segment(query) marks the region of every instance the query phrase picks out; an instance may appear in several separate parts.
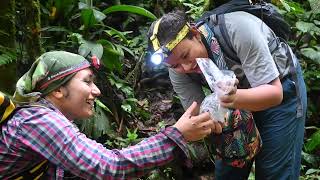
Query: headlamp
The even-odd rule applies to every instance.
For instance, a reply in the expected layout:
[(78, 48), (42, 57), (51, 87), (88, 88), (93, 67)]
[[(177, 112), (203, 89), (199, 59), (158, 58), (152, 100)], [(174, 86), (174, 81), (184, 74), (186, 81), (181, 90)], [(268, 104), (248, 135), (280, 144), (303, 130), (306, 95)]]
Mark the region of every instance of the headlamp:
[(153, 48), (155, 51), (151, 56), (151, 62), (155, 64), (156, 65), (158, 65), (164, 62), (165, 58), (167, 58), (170, 54), (176, 45), (182, 41), (188, 33), (190, 28), (190, 26), (187, 22), (178, 33), (176, 37), (168, 43), (162, 46), (161, 46), (159, 41), (157, 37), (157, 35), (160, 23), (162, 18), (158, 20), (154, 26), (152, 36), (150, 37), (151, 43), (152, 41)]
[(151, 58), (151, 62), (156, 65), (162, 64), (161, 63), (164, 59), (165, 58), (163, 53), (162, 49), (159, 49), (159, 50), (152, 54)]

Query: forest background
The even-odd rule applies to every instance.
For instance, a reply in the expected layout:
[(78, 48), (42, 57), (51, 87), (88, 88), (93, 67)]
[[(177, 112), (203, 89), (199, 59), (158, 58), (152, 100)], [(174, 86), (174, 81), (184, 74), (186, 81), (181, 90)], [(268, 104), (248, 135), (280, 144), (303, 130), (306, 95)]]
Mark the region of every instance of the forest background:
[[(134, 144), (155, 133), (167, 125), (173, 124), (183, 111), (178, 98), (173, 91), (168, 76), (167, 69), (161, 66), (156, 67), (151, 65), (148, 60), (150, 55), (147, 51), (147, 31), (152, 21), (163, 14), (175, 9), (184, 9), (191, 19), (196, 19), (205, 11), (214, 8), (224, 0), (221, 0), (113, 0), (0, 0), (0, 91), (12, 95), (14, 91), (16, 81), (30, 66), (37, 57), (44, 52), (52, 50), (64, 50), (80, 54), (84, 56), (93, 54), (101, 58), (105, 68), (98, 73), (97, 83), (102, 92), (102, 96), (96, 101), (95, 116), (85, 121), (77, 121), (77, 124), (83, 133), (110, 148), (122, 148)], [(292, 32), (289, 43), (299, 58), (302, 66), (308, 93), (308, 107), (305, 139), (305, 143), (302, 154), (303, 159), (302, 164), (301, 179), (320, 179), (320, 52), (320, 0), (273, 0), (272, 2), (284, 16), (290, 25)], [(151, 172), (140, 179), (211, 179), (214, 165), (213, 160), (203, 142), (190, 144), (189, 148), (195, 165), (193, 169), (189, 170), (175, 162)], [(254, 167), (249, 178), (254, 178)]]

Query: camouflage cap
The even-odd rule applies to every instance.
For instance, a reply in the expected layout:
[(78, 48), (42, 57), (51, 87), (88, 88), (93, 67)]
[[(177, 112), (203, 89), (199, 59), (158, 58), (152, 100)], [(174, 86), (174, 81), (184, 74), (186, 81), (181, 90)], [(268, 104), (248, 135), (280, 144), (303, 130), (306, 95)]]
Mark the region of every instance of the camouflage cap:
[(75, 73), (83, 69), (90, 67), (90, 63), (84, 57), (77, 54), (72, 53), (64, 51), (53, 51), (42, 54), (32, 65), (28, 72), (25, 73), (18, 81), (16, 85), (16, 90), (14, 96), (14, 100), (18, 102), (33, 102), (38, 100), (42, 96), (46, 95), (62, 85), (72, 78)]

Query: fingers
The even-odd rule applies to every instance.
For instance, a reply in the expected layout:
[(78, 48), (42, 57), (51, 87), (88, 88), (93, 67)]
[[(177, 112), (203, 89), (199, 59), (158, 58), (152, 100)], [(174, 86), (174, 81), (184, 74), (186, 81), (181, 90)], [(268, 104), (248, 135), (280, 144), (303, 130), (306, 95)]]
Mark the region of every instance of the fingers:
[(236, 77), (234, 86), (236, 86), (237, 87), (239, 83), (239, 81)]
[(212, 129), (212, 132), (216, 134), (218, 134), (222, 133), (222, 126), (219, 122), (215, 122), (214, 125), (214, 129)]
[(228, 95), (232, 95), (236, 94), (237, 90), (237, 86), (233, 86), (231, 90), (228, 94)]
[(209, 121), (210, 119), (210, 114), (207, 112), (203, 113), (202, 113), (197, 116), (192, 116), (191, 118), (193, 123), (198, 124), (202, 123), (203, 122)]
[(210, 129), (211, 134), (212, 133), (219, 134), (222, 132), (222, 125), (218, 122), (210, 119), (209, 121), (206, 121), (199, 124), (198, 126), (201, 127), (206, 130), (209, 129)]
[(189, 116), (195, 114), (195, 112), (197, 109), (197, 102), (194, 101), (189, 108), (185, 111), (184, 115), (187, 116)]

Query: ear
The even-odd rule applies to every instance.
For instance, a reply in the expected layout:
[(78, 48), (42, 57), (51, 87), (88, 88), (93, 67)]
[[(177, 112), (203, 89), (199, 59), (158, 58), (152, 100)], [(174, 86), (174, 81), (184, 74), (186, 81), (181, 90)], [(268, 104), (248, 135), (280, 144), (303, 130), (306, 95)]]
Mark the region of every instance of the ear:
[(199, 40), (201, 40), (201, 34), (197, 27), (195, 26), (191, 26), (191, 29), (190, 30), (193, 36), (194, 36)]
[(54, 90), (50, 93), (51, 95), (52, 96), (57, 99), (60, 99), (64, 97), (65, 92), (64, 87), (63, 88), (62, 86)]

